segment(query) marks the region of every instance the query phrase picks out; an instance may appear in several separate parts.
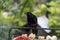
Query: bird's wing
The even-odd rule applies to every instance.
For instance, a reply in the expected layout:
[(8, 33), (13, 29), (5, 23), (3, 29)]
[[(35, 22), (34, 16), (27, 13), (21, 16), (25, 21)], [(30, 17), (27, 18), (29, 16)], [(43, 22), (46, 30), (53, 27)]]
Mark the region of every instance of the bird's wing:
[[(48, 19), (44, 16), (40, 17), (37, 17), (37, 19), (38, 23), (41, 28), (49, 28), (48, 23)], [(50, 31), (52, 30), (43, 30), (46, 31), (48, 33), (52, 32)]]

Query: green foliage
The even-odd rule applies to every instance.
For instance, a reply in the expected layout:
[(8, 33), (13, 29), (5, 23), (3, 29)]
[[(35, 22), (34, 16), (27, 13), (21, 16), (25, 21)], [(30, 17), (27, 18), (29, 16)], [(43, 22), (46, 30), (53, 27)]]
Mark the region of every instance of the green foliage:
[[(6, 40), (8, 38), (8, 30), (9, 30), (9, 28), (11, 28), (11, 27), (17, 27), (18, 26), (18, 27), (24, 25), (26, 23), (26, 15), (24, 14), (25, 12), (30, 11), (31, 12), (33, 11), (33, 7), (36, 1), (34, 0), (32, 1), (32, 0), (29, 0), (28, 2), (26, 0), (20, 0), (21, 2), (19, 4), (18, 3), (16, 3), (17, 4), (17, 9), (13, 9), (13, 7), (15, 7), (14, 4), (12, 4), (12, 0), (0, 0), (0, 27), (1, 29), (0, 29), (1, 31), (0, 31), (0, 40)], [(3, 12), (5, 12), (5, 11), (9, 11), (7, 12), (8, 13), (8, 15), (5, 17), (5, 16), (3, 16)], [(9, 12), (11, 12), (11, 14), (9, 14)], [(31, 2), (30, 2), (31, 1)], [(1, 34), (2, 33), (2, 34)]]
[[(45, 15), (47, 9), (46, 5), (42, 4), (39, 4), (37, 9), (32, 12), (38, 17), (39, 16)], [(43, 13), (43, 11), (44, 11), (44, 12)]]
[[(17, 9), (10, 10), (14, 7), (14, 4), (12, 4), (12, 0), (0, 0), (0, 24), (1, 26), (0, 26), (0, 29), (1, 31), (0, 31), (0, 38), (1, 40), (5, 40), (5, 38), (9, 37), (7, 35), (8, 34), (8, 31), (7, 31), (9, 28), (11, 28), (11, 27), (16, 27), (17, 25), (19, 27), (23, 25), (26, 24), (27, 21), (27, 18), (25, 12), (29, 11), (31, 12), (38, 17), (39, 16), (45, 15), (46, 12), (47, 10), (51, 12), (51, 14), (49, 15), (49, 26), (50, 28), (60, 28), (60, 19), (59, 18), (60, 18), (60, 2), (51, 1), (50, 3), (46, 3), (51, 6), (50, 8), (47, 8), (47, 6), (45, 4), (39, 4), (37, 9), (36, 9), (34, 7), (36, 3), (36, 0), (28, 0), (27, 2), (26, 0), (20, 0), (20, 3), (18, 4), (18, 3), (16, 3), (17, 4)], [(8, 13), (11, 12), (12, 13), (7, 15), (7, 17), (4, 16), (2, 15), (4, 11), (5, 12), (5, 11), (9, 11)], [(58, 30), (56, 32), (59, 33), (59, 34), (57, 34), (57, 36), (60, 36), (60, 31)], [(34, 9), (33, 9), (34, 8)], [(1, 34), (2, 33), (2, 34)]]
[[(58, 6), (60, 3), (54, 2), (53, 1), (48, 4), (52, 6), (49, 9), (50, 12), (52, 13), (50, 14), (50, 19), (49, 19), (51, 24), (50, 26), (54, 26), (54, 28), (60, 28), (59, 26), (60, 26), (59, 24), (60, 24), (60, 21), (59, 21), (60, 19), (59, 18), (60, 18), (60, 7)], [(55, 26), (54, 25), (55, 25)]]
[[(49, 26), (52, 28), (60, 28), (60, 20), (59, 22), (60, 18), (59, 20), (60, 16), (60, 3), (58, 2), (57, 2), (52, 1), (48, 4), (52, 6), (49, 8), (49, 10), (51, 13), (49, 19)], [(56, 30), (56, 33), (59, 33), (59, 34), (56, 35), (60, 36), (60, 32), (59, 30)]]

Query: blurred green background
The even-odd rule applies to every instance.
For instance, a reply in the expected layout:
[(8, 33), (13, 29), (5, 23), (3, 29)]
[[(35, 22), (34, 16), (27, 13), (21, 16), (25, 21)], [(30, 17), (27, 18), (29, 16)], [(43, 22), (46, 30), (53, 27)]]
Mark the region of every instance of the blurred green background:
[[(52, 28), (60, 28), (60, 0), (0, 0), (0, 40), (6, 40), (8, 37), (8, 32), (9, 28), (14, 27), (20, 27), (24, 25), (25, 23), (26, 25), (27, 20), (26, 19), (26, 15), (23, 13), (30, 11), (31, 12), (38, 17), (44, 15), (45, 15), (45, 14), (47, 10), (51, 12), (51, 14), (49, 16), (49, 27)], [(59, 34), (56, 35), (60, 37), (60, 31), (59, 30), (55, 32)], [(47, 7), (47, 5), (50, 5), (50, 7)]]

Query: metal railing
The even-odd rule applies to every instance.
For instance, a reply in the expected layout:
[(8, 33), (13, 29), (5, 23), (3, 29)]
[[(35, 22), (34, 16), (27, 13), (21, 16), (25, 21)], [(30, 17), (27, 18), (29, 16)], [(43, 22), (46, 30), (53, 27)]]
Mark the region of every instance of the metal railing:
[[(19, 30), (24, 29), (37, 29), (35, 28), (30, 28), (24, 27), (21, 27), (17, 28), (11, 28), (9, 29), (8, 40), (11, 40), (11, 35), (10, 37), (12, 29), (21, 29)], [(42, 29), (47, 30), (60, 30), (60, 28), (42, 28), (38, 27), (37, 30), (44, 30)]]

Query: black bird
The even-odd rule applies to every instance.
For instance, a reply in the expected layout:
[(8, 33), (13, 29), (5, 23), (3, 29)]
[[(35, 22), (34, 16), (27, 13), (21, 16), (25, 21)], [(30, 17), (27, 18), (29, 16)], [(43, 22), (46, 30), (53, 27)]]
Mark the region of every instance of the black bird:
[[(37, 35), (38, 37), (38, 35), (42, 36), (46, 36), (48, 34), (44, 29), (42, 30), (37, 30), (37, 28), (37, 27), (42, 28), (41, 25), (38, 24), (38, 20), (39, 21), (37, 17), (30, 12), (28, 12), (26, 13), (27, 17), (27, 24), (26, 24), (22, 27), (34, 28), (36, 28), (36, 29), (33, 29), (32, 32), (33, 33)], [(31, 32), (30, 33), (31, 29), (24, 29), (24, 30), (26, 34), (30, 34)]]
[[(27, 16), (27, 25), (26, 23), (23, 27), (33, 28), (37, 28), (38, 24), (37, 23), (37, 17), (30, 12), (25, 13)], [(38, 32), (37, 29), (32, 29), (32, 32), (33, 33), (37, 35)], [(25, 32), (28, 34), (30, 34), (31, 32), (30, 33), (31, 29), (25, 29)]]
[[(14, 34), (16, 36), (18, 36), (24, 34), (28, 34), (28, 36), (31, 32), (32, 33), (37, 35), (38, 32), (37, 27), (38, 26), (37, 21), (37, 17), (30, 12), (27, 12), (25, 13), (27, 17), (27, 23), (21, 27), (25, 27), (30, 28), (30, 29), (20, 29), (22, 30), (18, 29)], [(37, 28), (35, 29), (31, 29), (32, 28)]]
[[(29, 29), (22, 29), (20, 33), (18, 34), (22, 33), (20, 34), (28, 34), (29, 35), (31, 33), (36, 34), (38, 37), (38, 35), (42, 36), (46, 36), (48, 34), (44, 29), (42, 30), (37, 30), (37, 27), (42, 28), (41, 25), (38, 24), (38, 18), (30, 12), (27, 12), (25, 13), (27, 17), (27, 23), (21, 27), (26, 27), (31, 28)], [(31, 29), (32, 28), (36, 28), (35, 29)], [(41, 23), (40, 21), (39, 23)], [(32, 31), (31, 32), (31, 30), (32, 30)]]

